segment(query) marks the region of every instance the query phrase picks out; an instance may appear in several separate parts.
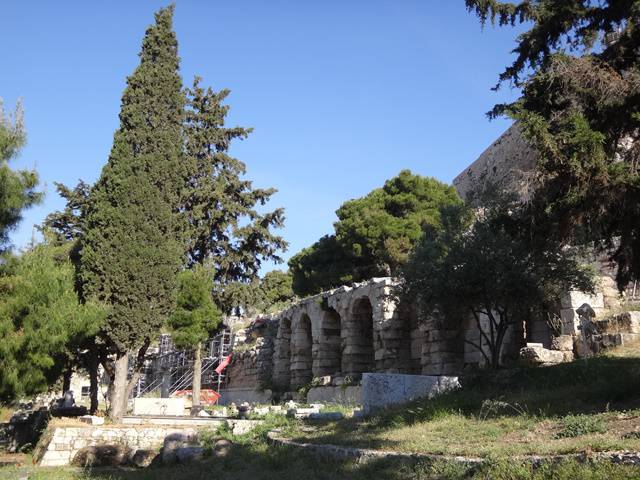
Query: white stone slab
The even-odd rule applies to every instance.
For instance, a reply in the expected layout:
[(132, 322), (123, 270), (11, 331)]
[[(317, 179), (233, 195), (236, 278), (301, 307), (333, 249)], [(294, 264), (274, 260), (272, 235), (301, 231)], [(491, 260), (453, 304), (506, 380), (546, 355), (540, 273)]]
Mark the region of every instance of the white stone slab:
[(394, 405), (408, 402), (420, 398), (432, 398), (447, 391), (461, 387), (457, 377), (413, 375), (372, 373), (363, 373), (362, 388), (363, 411), (367, 414)]
[(184, 415), (184, 398), (135, 398), (133, 404), (133, 415), (157, 415), (180, 416)]

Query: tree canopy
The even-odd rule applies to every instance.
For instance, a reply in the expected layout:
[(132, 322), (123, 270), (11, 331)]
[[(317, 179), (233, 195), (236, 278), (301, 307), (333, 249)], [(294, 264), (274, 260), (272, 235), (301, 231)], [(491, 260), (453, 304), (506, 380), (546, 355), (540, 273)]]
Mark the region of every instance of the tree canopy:
[[(139, 65), (128, 79), (122, 98), (119, 127), (115, 134), (109, 158), (97, 182), (91, 189), (84, 219), (80, 266), (80, 276), (83, 298), (97, 300), (110, 305), (109, 315), (101, 330), (101, 336), (116, 355), (111, 392), (111, 417), (118, 422), (124, 412), (128, 390), (136, 380), (144, 359), (144, 353), (174, 308), (178, 273), (184, 264), (186, 248), (185, 234), (187, 225), (183, 207), (187, 175), (183, 133), (185, 98), (179, 73), (178, 44), (172, 28), (173, 6), (159, 10), (155, 16), (155, 23), (148, 28), (143, 39)], [(135, 374), (128, 378), (129, 356), (136, 352)]]
[(268, 260), (281, 261), (278, 252), (286, 248), (287, 243), (272, 231), (284, 225), (284, 211), (280, 208), (264, 213), (257, 210), (267, 203), (276, 190), (255, 188), (249, 180), (245, 179), (246, 167), (244, 163), (228, 154), (228, 150), (233, 140), (246, 138), (252, 130), (239, 127), (225, 128), (225, 120), (229, 107), (223, 103), (229, 94), (228, 90), (215, 91), (200, 86), (200, 79), (196, 77), (191, 88), (187, 90), (187, 105), (185, 122), (188, 180), (184, 206), (189, 222), (188, 235), (189, 239), (188, 264), (206, 265), (213, 273), (214, 298), (218, 306), (227, 314), (234, 308), (234, 288), (229, 286), (236, 282), (247, 284), (257, 277), (262, 262)]
[(94, 298), (112, 305), (111, 311), (102, 333), (119, 353), (124, 353), (139, 347), (158, 332), (173, 307), (175, 296), (176, 276), (184, 260), (184, 218), (179, 212), (185, 180), (182, 127), (184, 115), (184, 100), (178, 68), (177, 42), (172, 27), (173, 6), (156, 13), (156, 23), (148, 28), (143, 41), (139, 65), (129, 78), (122, 99), (119, 128), (116, 132), (110, 156), (96, 185), (91, 189), (81, 256), (83, 288), (86, 298)]
[(95, 335), (107, 313), (106, 307), (93, 302), (81, 303), (75, 291), (75, 269), (69, 258), (69, 245), (57, 246), (48, 241), (30, 249), (18, 257), (12, 258), (4, 267), (0, 277), (0, 369), (0, 399), (5, 401), (46, 391), (72, 363), (76, 362), (79, 350), (87, 339)]
[(32, 170), (12, 170), (8, 163), (16, 158), (26, 141), (26, 134), (24, 128), (22, 106), (19, 104), (13, 117), (5, 115), (1, 98), (0, 101), (0, 252), (6, 251), (9, 240), (9, 234), (18, 224), (22, 218), (22, 211), (40, 202), (43, 194), (37, 191), (38, 179), (37, 173)]
[(441, 211), (441, 225), (427, 230), (403, 270), (402, 292), (405, 301), (418, 305), (422, 315), (440, 314), (451, 329), (460, 328), (465, 318), (474, 318), (480, 334), (480, 343), (469, 342), (484, 355), (488, 365), (496, 368), (500, 365), (502, 344), (509, 326), (529, 320), (538, 315), (550, 312), (563, 293), (573, 289), (592, 293), (594, 287), (592, 271), (582, 263), (579, 251), (553, 243), (534, 249), (528, 231), (527, 217), (518, 203), (509, 197), (500, 195), (483, 199), (484, 209), (475, 213), (467, 206), (456, 205), (444, 207)]
[(171, 330), (173, 342), (180, 348), (192, 348), (199, 343), (208, 339), (211, 333), (215, 331), (222, 319), (222, 315), (214, 303), (211, 296), (211, 274), (202, 267), (198, 266), (192, 269), (184, 270), (178, 276), (178, 290), (175, 309), (169, 317), (169, 326)]
[(490, 116), (505, 114), (518, 121), (525, 137), (537, 151), (539, 157), (534, 195), (530, 205), (532, 223), (538, 227), (533, 233), (541, 239), (568, 244), (591, 244), (609, 256), (617, 266), (617, 282), (620, 289), (640, 276), (640, 179), (638, 175), (640, 111), (640, 6), (632, 0), (594, 2), (587, 0), (552, 0), (524, 1), (517, 4), (485, 0), (466, 0), (467, 7), (479, 15), (482, 22), (498, 20), (500, 24), (526, 23), (530, 28), (517, 38), (516, 59), (500, 76), (500, 82), (510, 80), (522, 88), (523, 96), (513, 103), (494, 106)]
[(437, 226), (440, 221), (440, 208), (447, 205), (454, 205), (462, 203), (454, 188), (433, 178), (416, 175), (404, 169), (395, 177), (385, 182), (383, 187), (374, 190), (363, 197), (345, 202), (337, 211), (338, 221), (334, 224), (335, 234), (326, 236), (291, 258), (289, 266), (293, 276), (293, 289), (297, 295), (307, 295), (348, 283), (360, 281), (379, 276), (395, 275), (407, 259), (409, 254), (427, 226)]

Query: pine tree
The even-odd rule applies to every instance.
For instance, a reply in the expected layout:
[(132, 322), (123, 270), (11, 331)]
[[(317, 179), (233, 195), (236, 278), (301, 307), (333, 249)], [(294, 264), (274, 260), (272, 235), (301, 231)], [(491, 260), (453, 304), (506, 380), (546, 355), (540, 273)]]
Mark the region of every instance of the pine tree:
[(184, 207), (189, 217), (189, 242), (188, 263), (206, 265), (213, 271), (214, 300), (223, 313), (230, 313), (234, 305), (225, 293), (225, 286), (235, 282), (247, 283), (255, 279), (262, 262), (269, 259), (280, 261), (277, 251), (286, 248), (286, 243), (281, 237), (274, 234), (271, 229), (282, 227), (284, 220), (283, 210), (279, 209), (262, 214), (256, 210), (257, 205), (264, 206), (276, 190), (254, 188), (251, 182), (243, 178), (246, 171), (245, 164), (229, 155), (228, 150), (232, 140), (245, 138), (252, 130), (239, 127), (226, 128), (224, 124), (229, 107), (222, 104), (230, 91), (224, 90), (217, 92), (200, 86), (200, 79), (196, 77), (191, 89), (187, 89), (186, 134), (189, 175), (189, 186)]
[(536, 191), (530, 201), (531, 225), (541, 247), (551, 242), (593, 246), (599, 253), (606, 254), (617, 267), (616, 276), (618, 287), (623, 291), (631, 281), (640, 279), (640, 103), (640, 4), (634, 0), (623, 0), (594, 2), (590, 0), (543, 0), (512, 2), (492, 0), (466, 0), (467, 8), (477, 14), (482, 22), (497, 20), (501, 25), (523, 23), (528, 29), (516, 38), (515, 59), (500, 75), (498, 86), (507, 81), (522, 89), (522, 97), (513, 103), (496, 105), (488, 115), (492, 117), (505, 114), (517, 121), (525, 137), (537, 151), (538, 161), (535, 183)]
[[(218, 326), (222, 319), (221, 314), (213, 302), (211, 295), (211, 274), (202, 267), (197, 265), (191, 269), (181, 272), (178, 277), (178, 291), (176, 309), (169, 318), (169, 325), (172, 330), (172, 340), (177, 347), (187, 349), (193, 349), (194, 355), (192, 397), (193, 407), (198, 407), (200, 403), (201, 380), (202, 374), (202, 344)], [(192, 408), (192, 415), (197, 413), (197, 408)]]
[(109, 316), (101, 333), (114, 350), (116, 357), (111, 399), (111, 417), (117, 421), (122, 417), (128, 390), (136, 379), (135, 374), (127, 386), (128, 355), (136, 352), (139, 361), (173, 308), (177, 274), (184, 261), (184, 217), (179, 213), (180, 201), (185, 180), (182, 131), (184, 114), (184, 95), (182, 91), (176, 37), (172, 29), (173, 5), (155, 13), (155, 24), (148, 28), (143, 41), (139, 65), (129, 78), (122, 99), (119, 129), (115, 132), (112, 150), (100, 178), (91, 191), (81, 255), (83, 291), (86, 298), (103, 301), (111, 307)]
[(36, 171), (23, 170), (13, 171), (9, 166), (9, 162), (18, 155), (26, 140), (26, 136), (24, 128), (22, 108), (20, 103), (16, 109), (15, 117), (12, 119), (4, 114), (2, 102), (0, 98), (0, 253), (5, 249), (9, 240), (8, 236), (11, 230), (15, 228), (21, 219), (22, 211), (40, 202), (42, 198), (42, 193), (36, 191), (38, 177)]
[(93, 302), (81, 303), (74, 289), (75, 277), (74, 267), (69, 258), (69, 244), (57, 245), (46, 236), (45, 242), (34, 247), (6, 263), (0, 273), (0, 370), (0, 401), (11, 401), (24, 396), (29, 396), (43, 392), (59, 379), (62, 374), (74, 368), (87, 340), (95, 335), (106, 314), (106, 307)]

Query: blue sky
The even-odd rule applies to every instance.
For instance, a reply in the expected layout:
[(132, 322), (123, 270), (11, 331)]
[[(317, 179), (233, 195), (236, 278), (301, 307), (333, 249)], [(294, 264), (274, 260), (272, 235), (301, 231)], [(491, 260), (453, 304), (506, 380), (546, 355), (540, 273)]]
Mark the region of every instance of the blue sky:
[[(490, 91), (503, 67), (509, 63), (518, 29), (481, 27), (475, 17), (466, 12), (463, 0), (285, 0), (256, 0), (234, 1), (177, 0), (174, 27), (178, 37), (183, 79), (189, 84), (196, 73), (215, 89), (231, 88), (229, 124), (255, 128), (253, 135), (233, 146), (232, 153), (247, 164), (249, 177), (257, 186), (278, 188), (271, 205), (285, 207), (287, 220), (283, 235), (291, 243), (285, 259), (331, 231), (336, 209), (347, 199), (362, 196), (405, 168), (449, 182), (481, 153), (510, 123), (506, 120), (488, 121), (483, 114), (495, 103), (516, 95), (507, 86), (497, 93)], [(0, 22), (3, 73), (0, 77), (0, 94), (9, 110), (22, 97), (29, 143), (13, 166), (37, 168), (47, 195), (43, 204), (28, 211), (12, 239), (17, 248), (29, 244), (33, 229), (50, 212), (64, 207), (55, 191), (53, 181), (74, 185), (78, 179), (95, 182), (107, 158), (118, 121), (120, 98), (128, 75), (135, 69), (144, 29), (153, 21), (153, 12), (168, 3), (148, 0), (107, 2), (26, 0), (4, 0)]]

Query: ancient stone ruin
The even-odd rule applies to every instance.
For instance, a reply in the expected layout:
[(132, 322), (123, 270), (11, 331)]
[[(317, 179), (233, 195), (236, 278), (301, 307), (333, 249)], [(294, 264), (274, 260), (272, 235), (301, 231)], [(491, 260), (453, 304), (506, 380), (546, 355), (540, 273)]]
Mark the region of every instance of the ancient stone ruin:
[[(469, 367), (481, 365), (486, 361), (481, 351), (466, 342), (480, 343), (480, 332), (474, 318), (463, 319), (461, 328), (450, 328), (436, 315), (418, 315), (412, 305), (399, 305), (392, 295), (393, 279), (377, 278), (364, 283), (332, 290), (302, 300), (279, 314), (260, 319), (260, 329), (252, 328), (252, 337), (242, 352), (236, 352), (229, 373), (229, 388), (256, 389), (262, 391), (293, 391), (309, 385), (342, 387), (356, 383), (363, 373), (395, 373), (433, 375), (459, 375)], [(572, 360), (581, 347), (575, 343), (580, 336), (580, 320), (575, 310), (586, 303), (591, 306), (599, 320), (606, 318), (609, 313), (620, 309), (620, 297), (605, 265), (598, 265), (601, 276), (596, 295), (586, 295), (580, 292), (568, 292), (559, 300), (555, 318), (542, 318), (510, 327), (502, 349), (502, 361), (506, 364), (521, 357), (538, 365)], [(473, 163), (454, 179), (453, 183), (461, 197), (468, 200), (471, 192), (489, 184), (500, 184), (524, 197), (528, 194), (529, 179), (536, 163), (536, 155), (523, 138), (517, 125), (513, 125)], [(640, 326), (635, 324), (626, 328), (624, 322), (614, 322), (618, 329), (615, 337), (605, 336), (605, 343), (616, 343), (635, 335)], [(488, 319), (481, 317), (481, 329), (489, 329)]]

